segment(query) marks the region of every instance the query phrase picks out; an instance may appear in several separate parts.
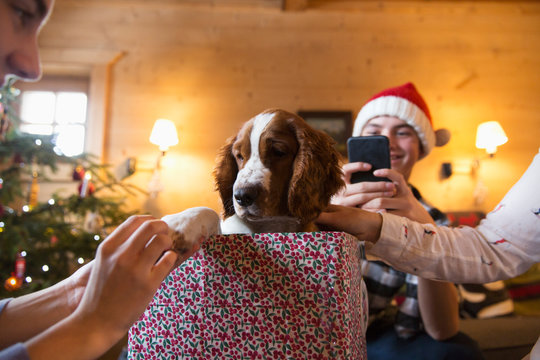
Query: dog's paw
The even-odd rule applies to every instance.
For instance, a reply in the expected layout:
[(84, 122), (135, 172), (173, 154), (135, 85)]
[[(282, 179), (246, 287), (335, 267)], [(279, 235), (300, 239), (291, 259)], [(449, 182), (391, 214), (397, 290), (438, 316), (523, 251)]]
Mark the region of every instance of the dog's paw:
[(197, 207), (188, 209), (179, 213), (165, 216), (161, 219), (169, 225), (169, 235), (173, 238), (174, 250), (182, 254), (193, 248), (199, 241), (202, 237), (207, 238), (213, 235), (220, 234), (220, 219), (218, 214), (212, 209), (204, 207)]

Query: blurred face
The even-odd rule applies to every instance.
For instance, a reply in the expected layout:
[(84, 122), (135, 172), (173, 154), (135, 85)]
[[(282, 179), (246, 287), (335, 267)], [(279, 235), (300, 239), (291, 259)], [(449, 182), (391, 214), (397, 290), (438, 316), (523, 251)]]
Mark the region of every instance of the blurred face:
[(33, 80), (38, 79), (41, 74), (41, 70), (37, 42), (37, 37), (51, 10), (54, 0), (0, 0), (0, 81), (3, 85), (6, 79), (10, 74), (24, 79)]
[(362, 136), (381, 135), (388, 137), (390, 146), (391, 168), (401, 173), (407, 181), (410, 176), (414, 165), (419, 158), (420, 154), (420, 141), (415, 130), (404, 121), (396, 117), (382, 116), (370, 120), (364, 127), (361, 134)]

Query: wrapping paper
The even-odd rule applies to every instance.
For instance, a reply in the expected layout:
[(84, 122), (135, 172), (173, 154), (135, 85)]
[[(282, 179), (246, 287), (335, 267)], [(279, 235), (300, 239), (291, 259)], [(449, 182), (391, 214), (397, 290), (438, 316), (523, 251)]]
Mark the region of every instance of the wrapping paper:
[(316, 232), (312, 233), (288, 233), (216, 236), (205, 242), (200, 251), (170, 274), (164, 281), (143, 315), (131, 328), (129, 334), (129, 359), (367, 359), (365, 336), (368, 315), (367, 294), (361, 275), (360, 259), (364, 257), (363, 244), (349, 234), (334, 232)]

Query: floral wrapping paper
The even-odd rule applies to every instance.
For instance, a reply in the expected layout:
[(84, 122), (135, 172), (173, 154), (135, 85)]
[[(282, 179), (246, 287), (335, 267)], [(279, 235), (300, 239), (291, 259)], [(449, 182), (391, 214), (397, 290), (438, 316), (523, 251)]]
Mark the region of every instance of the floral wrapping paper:
[(364, 257), (364, 245), (351, 235), (338, 232), (316, 232), (312, 233), (287, 233), (240, 235), (218, 235), (205, 242), (195, 255), (172, 272), (163, 282), (141, 318), (131, 327), (129, 334), (129, 359), (138, 359), (367, 359), (365, 333), (368, 315), (367, 294), (361, 275), (360, 259)]

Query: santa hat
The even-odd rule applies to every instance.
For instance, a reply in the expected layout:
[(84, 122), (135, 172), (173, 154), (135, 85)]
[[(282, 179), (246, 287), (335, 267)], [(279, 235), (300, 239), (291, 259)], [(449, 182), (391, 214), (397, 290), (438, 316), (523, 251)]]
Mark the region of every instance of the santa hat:
[(450, 140), (450, 132), (446, 129), (439, 129), (434, 132), (431, 116), (428, 108), (422, 97), (418, 92), (413, 84), (409, 82), (403, 85), (396, 87), (387, 89), (373, 96), (361, 109), (356, 118), (353, 131), (353, 136), (360, 136), (364, 127), (371, 119), (381, 116), (394, 116), (404, 121), (412, 127), (416, 132), (422, 144), (422, 158), (429, 154), (434, 146), (444, 146)]

